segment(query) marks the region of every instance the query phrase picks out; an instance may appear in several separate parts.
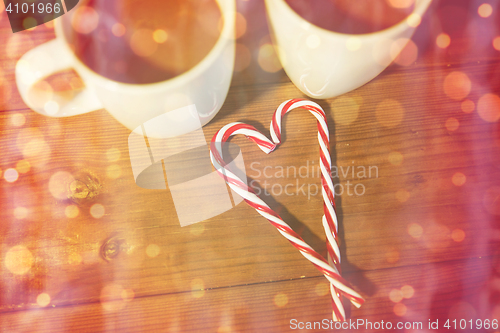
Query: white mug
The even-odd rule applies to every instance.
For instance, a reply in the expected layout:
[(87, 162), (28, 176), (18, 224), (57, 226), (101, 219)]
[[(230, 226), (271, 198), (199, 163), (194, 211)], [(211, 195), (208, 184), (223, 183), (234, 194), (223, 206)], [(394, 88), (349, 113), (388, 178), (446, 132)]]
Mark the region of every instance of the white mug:
[[(81, 114), (104, 108), (122, 124), (131, 130), (136, 129), (149, 120), (159, 115), (194, 105), (197, 114), (173, 112), (169, 122), (157, 136), (162, 137), (172, 137), (193, 131), (204, 125), (210, 121), (220, 109), (227, 95), (233, 71), (234, 55), (235, 0), (217, 0), (224, 22), (220, 35), (214, 46), (203, 60), (189, 70), (173, 78), (161, 82), (148, 84), (131, 84), (114, 81), (97, 74), (80, 61), (71, 50), (64, 36), (60, 18), (55, 21), (56, 39), (36, 47), (23, 55), (16, 65), (16, 82), (22, 99), (30, 108), (43, 115), (54, 117), (67, 117)], [(31, 90), (38, 81), (60, 71), (71, 68), (75, 69), (85, 84), (84, 89), (75, 95), (73, 99), (64, 104), (37, 105), (30, 96)]]
[[(278, 55), (284, 69), (291, 81), (305, 94), (313, 98), (324, 99), (333, 97), (343, 94), (359, 87), (371, 80), (379, 74), (389, 65), (405, 44), (403, 40), (411, 38), (414, 31), (414, 24), (409, 24), (408, 19), (381, 31), (367, 34), (344, 34), (323, 29), (310, 23), (300, 16), (283, 0), (266, 0), (267, 13)], [(432, 0), (416, 0), (413, 11), (408, 18), (421, 18)], [(404, 43), (398, 43), (396, 52), (391, 51), (391, 44), (401, 38)]]

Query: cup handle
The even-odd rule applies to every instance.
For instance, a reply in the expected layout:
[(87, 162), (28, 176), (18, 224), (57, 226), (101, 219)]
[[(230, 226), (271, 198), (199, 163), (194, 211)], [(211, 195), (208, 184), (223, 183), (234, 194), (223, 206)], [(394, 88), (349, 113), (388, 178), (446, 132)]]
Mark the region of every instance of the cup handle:
[(41, 80), (57, 72), (74, 67), (73, 65), (74, 57), (60, 39), (55, 39), (40, 45), (23, 55), (16, 65), (15, 73), (16, 77), (16, 83), (21, 96), (26, 105), (35, 111), (43, 115), (53, 117), (67, 117), (102, 109), (103, 107), (93, 90), (86, 85), (81, 91), (75, 94), (73, 98), (62, 105), (51, 105), (50, 107), (37, 105), (30, 100), (29, 95), (35, 84)]

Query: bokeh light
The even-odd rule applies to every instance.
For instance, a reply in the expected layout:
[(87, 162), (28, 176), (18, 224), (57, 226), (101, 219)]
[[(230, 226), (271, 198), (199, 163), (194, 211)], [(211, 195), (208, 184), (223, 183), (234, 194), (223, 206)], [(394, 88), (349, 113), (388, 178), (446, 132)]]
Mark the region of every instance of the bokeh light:
[(445, 123), (445, 127), (446, 127), (448, 131), (456, 131), (459, 127), (459, 122), (456, 118), (452, 117), (451, 117), (447, 119)]
[(380, 125), (387, 127), (394, 127), (400, 124), (403, 118), (404, 114), (404, 109), (402, 105), (398, 101), (391, 99), (385, 99), (377, 105), (376, 110), (376, 116), (378, 121)]
[(483, 3), (478, 7), (478, 11), (477, 11), (480, 17), (485, 18), (490, 17), (493, 11), (493, 10), (491, 5), (487, 3)]
[(400, 317), (405, 315), (407, 311), (407, 306), (402, 303), (398, 303), (394, 306), (393, 311), (397, 316), (401, 316)]
[(446, 48), (450, 45), (451, 41), (451, 40), (448, 34), (444, 33), (442, 33), (438, 35), (436, 39), (436, 45), (441, 48)]
[(124, 289), (121, 285), (113, 283), (108, 284), (102, 288), (100, 296), (100, 300), (102, 308), (106, 311), (117, 312), (125, 307), (125, 303), (122, 297), (122, 293)]
[(414, 293), (415, 292), (413, 287), (409, 285), (403, 285), (405, 286), (401, 287), (401, 291), (403, 298), (408, 299), (413, 297)]
[(18, 180), (19, 175), (16, 169), (10, 168), (9, 168), (5, 170), (4, 174), (4, 178), (7, 182), (12, 183)]
[(390, 53), (392, 58), (396, 64), (403, 66), (408, 66), (412, 64), (417, 60), (418, 54), (418, 48), (416, 44), (412, 40), (404, 38), (400, 38), (393, 43), (391, 45)]
[(484, 120), (488, 122), (497, 122), (500, 118), (500, 97), (495, 94), (489, 93), (482, 96), (479, 100), (477, 106), (477, 110), (480, 117)]
[(162, 43), (166, 42), (168, 38), (168, 34), (165, 30), (161, 29), (156, 29), (153, 33), (153, 40), (157, 43)]
[(250, 65), (252, 57), (250, 51), (246, 45), (240, 43), (236, 43), (235, 48), (234, 72), (240, 72), (244, 70)]
[(65, 216), (68, 218), (74, 218), (78, 216), (79, 214), (79, 208), (75, 205), (69, 205), (65, 207)]
[(400, 254), (398, 250), (394, 247), (389, 247), (391, 248), (388, 248), (385, 254), (387, 262), (391, 264), (393, 264), (399, 261), (400, 257)]
[(83, 259), (81, 255), (78, 253), (70, 253), (68, 256), (68, 263), (72, 265), (77, 265), (81, 263), (82, 263)]
[(272, 44), (268, 43), (264, 43), (264, 44), (260, 46), (258, 54), (258, 61), (260, 68), (266, 72), (273, 73), (277, 72), (281, 70), (282, 66), (278, 57)]
[(361, 39), (357, 37), (349, 37), (346, 41), (346, 48), (350, 51), (355, 51), (361, 48), (362, 44)]
[(111, 164), (113, 165), (109, 165), (106, 169), (106, 174), (108, 178), (112, 179), (116, 179), (120, 177), (121, 175), (121, 171), (122, 171), (120, 166), (116, 164)]
[(135, 292), (131, 289), (125, 289), (121, 292), (121, 296), (124, 301), (129, 302), (133, 300), (135, 296)]
[(20, 173), (24, 174), (29, 172), (31, 167), (30, 162), (24, 159), (19, 161), (16, 164), (16, 170)]
[(56, 115), (59, 110), (59, 105), (56, 101), (50, 100), (52, 101), (47, 101), (44, 105), (44, 111), (49, 115)]
[(45, 307), (50, 304), (51, 300), (50, 295), (49, 295), (46, 293), (42, 293), (38, 295), (36, 301), (39, 306), (44, 307)]
[(333, 101), (331, 105), (331, 109), (333, 114), (334, 122), (343, 125), (348, 125), (352, 123), (357, 119), (359, 113), (360, 105), (359, 106), (360, 99), (357, 100), (351, 97), (345, 96), (340, 96)]
[(23, 28), (30, 31), (36, 28), (37, 28), (37, 21), (35, 18), (31, 17), (27, 17), (23, 20), (22, 24)]
[(401, 9), (410, 7), (411, 6), (414, 4), (415, 0), (387, 0), (390, 6)]
[(21, 245), (16, 245), (8, 250), (5, 256), (4, 263), (6, 268), (12, 273), (18, 275), (22, 275), (28, 272), (31, 268), (33, 264), (34, 260), (32, 254), (25, 246)]
[(330, 290), (330, 286), (327, 283), (323, 282), (319, 282), (315, 287), (315, 291), (316, 295), (320, 296), (324, 296), (328, 294)]
[(475, 107), (475, 103), (472, 101), (468, 99), (465, 99), (461, 104), (461, 108), (464, 113), (471, 113), (474, 111)]
[(416, 239), (420, 238), (423, 234), (423, 230), (422, 226), (416, 223), (413, 223), (408, 226), (408, 234), (412, 237)]
[(97, 219), (101, 218), (105, 213), (105, 209), (103, 205), (97, 203), (91, 206), (90, 211), (91, 216)]
[(246, 33), (247, 29), (247, 23), (246, 18), (241, 14), (242, 13), (236, 12), (235, 21), (235, 36), (237, 39), (241, 37)]
[(99, 15), (93, 8), (86, 6), (78, 6), (73, 16), (72, 21), (72, 26), (78, 33), (85, 34), (89, 34), (97, 28), (99, 21)]
[(115, 148), (111, 148), (106, 151), (106, 157), (109, 162), (115, 162), (119, 160), (121, 155), (121, 153), (119, 149)]
[(500, 36), (498, 36), (494, 38), (492, 44), (495, 50), (500, 51)]
[(393, 165), (397, 166), (402, 164), (403, 160), (404, 159), (402, 154), (399, 152), (394, 151), (388, 154), (388, 161)]
[(421, 22), (422, 19), (420, 15), (416, 13), (411, 13), (407, 18), (407, 24), (410, 26), (415, 28), (419, 26)]
[(62, 200), (68, 198), (68, 188), (70, 184), (74, 181), (74, 177), (68, 172), (64, 171), (58, 171), (52, 175), (49, 181), (48, 187), (50, 192), (54, 198)]
[(133, 52), (137, 55), (143, 57), (148, 57), (152, 55), (156, 51), (158, 47), (158, 43), (153, 39), (153, 31), (149, 29), (137, 29), (133, 34), (130, 39), (130, 46)]
[(452, 177), (452, 183), (456, 186), (460, 186), (464, 185), (466, 181), (466, 177), (463, 173), (459, 172), (456, 172)]
[(151, 258), (153, 258), (157, 257), (160, 253), (160, 247), (156, 244), (149, 244), (146, 249), (146, 255)]
[(17, 127), (23, 126), (25, 124), (26, 120), (25, 116), (23, 114), (19, 113), (14, 113), (11, 117), (11, 124)]
[(274, 304), (278, 307), (283, 307), (287, 305), (289, 300), (287, 295), (283, 293), (279, 293), (275, 295), (273, 300)]
[(195, 298), (200, 298), (204, 296), (205, 292), (204, 282), (202, 279), (198, 278), (191, 280), (191, 296)]
[(403, 203), (409, 200), (410, 196), (410, 192), (404, 189), (401, 189), (397, 191), (395, 195), (396, 199), (400, 202)]
[(461, 100), (465, 98), (470, 93), (471, 89), (471, 82), (469, 78), (465, 73), (458, 71), (454, 71), (445, 77), (443, 85), (445, 94), (450, 98), (456, 100)]
[(315, 34), (310, 34), (306, 39), (306, 46), (310, 49), (314, 49), (318, 48), (321, 44), (321, 40), (319, 36)]
[(112, 27), (112, 29), (111, 29), (114, 36), (119, 37), (123, 36), (126, 32), (126, 29), (124, 25), (120, 23), (115, 23)]
[(465, 232), (461, 229), (455, 229), (452, 231), (451, 238), (456, 242), (462, 242), (465, 238)]
[(389, 298), (392, 302), (397, 303), (399, 303), (403, 298), (403, 293), (398, 289), (392, 289), (389, 293)]
[(15, 218), (18, 219), (23, 219), (27, 217), (28, 213), (28, 209), (24, 207), (20, 206), (18, 207), (16, 207), (13, 212)]

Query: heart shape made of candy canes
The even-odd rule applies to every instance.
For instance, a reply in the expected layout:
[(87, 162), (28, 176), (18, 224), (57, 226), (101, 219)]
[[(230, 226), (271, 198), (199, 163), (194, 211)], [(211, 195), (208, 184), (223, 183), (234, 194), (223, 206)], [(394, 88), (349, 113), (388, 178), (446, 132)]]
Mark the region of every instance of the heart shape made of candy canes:
[[(340, 276), (340, 251), (337, 238), (338, 228), (334, 198), (334, 189), (331, 174), (331, 161), (329, 147), (329, 134), (325, 112), (318, 104), (311, 101), (300, 99), (292, 99), (282, 103), (274, 113), (270, 127), (271, 141), (254, 127), (250, 125), (238, 122), (228, 124), (221, 128), (213, 137), (211, 141), (210, 152), (211, 161), (217, 171), (230, 187), (234, 191), (243, 197), (245, 201), (264, 217), (286, 238), (291, 242), (293, 246), (319, 270), (323, 273), (330, 283), (333, 311), (333, 320), (342, 321), (346, 319), (345, 312), (340, 296), (342, 295), (351, 301), (356, 307), (360, 307), (364, 301), (361, 295), (354, 291), (348, 282)], [(310, 246), (275, 212), (263, 201), (258, 197), (250, 187), (230, 170), (223, 158), (223, 151), (222, 146), (231, 136), (242, 134), (257, 144), (261, 150), (268, 154), (275, 150), (281, 142), (282, 125), (281, 120), (286, 113), (297, 108), (302, 108), (311, 112), (317, 118), (318, 134), (318, 139), (320, 147), (320, 166), (324, 214), (322, 218), (323, 226), (326, 234), (328, 261)]]

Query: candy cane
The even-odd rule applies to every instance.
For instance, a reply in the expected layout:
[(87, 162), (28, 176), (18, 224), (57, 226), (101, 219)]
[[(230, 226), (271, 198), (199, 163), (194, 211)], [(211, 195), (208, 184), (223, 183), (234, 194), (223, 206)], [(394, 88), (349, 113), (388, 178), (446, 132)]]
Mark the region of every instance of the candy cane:
[[(337, 239), (338, 223), (335, 211), (334, 190), (331, 174), (331, 160), (329, 150), (329, 133), (324, 111), (318, 104), (310, 101), (298, 99), (293, 99), (284, 102), (278, 107), (271, 122), (271, 135), (273, 142), (252, 126), (237, 122), (226, 125), (215, 134), (211, 142), (210, 154), (212, 163), (221, 177), (227, 182), (231, 189), (243, 197), (245, 201), (277, 228), (280, 233), (291, 242), (293, 246), (319, 270), (323, 273), (330, 283), (334, 320), (345, 320), (345, 312), (340, 297), (342, 295), (349, 299), (356, 307), (360, 307), (365, 300), (340, 276), (340, 251)], [(324, 204), (324, 213), (322, 220), (327, 239), (328, 262), (311, 247), (263, 201), (244, 182), (228, 169), (222, 155), (222, 143), (226, 142), (233, 135), (242, 134), (257, 144), (261, 150), (268, 154), (272, 152), (281, 142), (281, 121), (284, 114), (296, 108), (303, 108), (308, 110), (316, 117), (318, 124), (318, 139), (320, 146), (320, 161), (322, 193)]]

